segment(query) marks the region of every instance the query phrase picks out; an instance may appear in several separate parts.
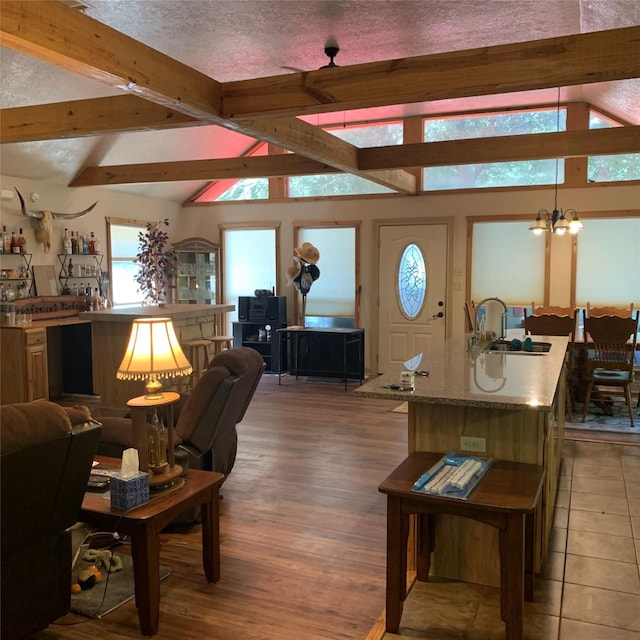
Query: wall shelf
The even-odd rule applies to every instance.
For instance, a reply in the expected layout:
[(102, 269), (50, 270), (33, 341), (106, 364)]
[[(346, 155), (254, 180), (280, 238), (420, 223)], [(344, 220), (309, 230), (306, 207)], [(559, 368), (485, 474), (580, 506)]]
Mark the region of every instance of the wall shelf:
[[(26, 298), (32, 296), (33, 280), (33, 276), (31, 268), (32, 253), (2, 253), (0, 256), (0, 263), (2, 266), (0, 273), (0, 281), (2, 284), (2, 289), (10, 288), (13, 283), (20, 284), (25, 283), (27, 290)], [(15, 299), (18, 299), (18, 290), (15, 290)], [(23, 264), (20, 264), (20, 260), (15, 260), (21, 257)]]
[[(69, 286), (69, 282), (76, 284), (86, 280), (88, 283), (95, 282), (95, 288), (97, 288), (102, 295), (103, 278), (103, 272), (101, 267), (104, 256), (103, 254), (58, 254), (58, 259), (60, 263), (60, 268), (58, 278), (62, 288), (62, 294), (70, 293)], [(71, 262), (73, 265), (73, 275), (69, 275), (69, 266)]]

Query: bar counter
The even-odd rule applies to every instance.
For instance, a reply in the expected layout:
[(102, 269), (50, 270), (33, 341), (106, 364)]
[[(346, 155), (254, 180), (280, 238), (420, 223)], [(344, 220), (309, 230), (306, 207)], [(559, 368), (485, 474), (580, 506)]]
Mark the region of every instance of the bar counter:
[[(435, 346), (428, 358), (424, 357), (418, 369), (428, 371), (428, 376), (416, 375), (414, 391), (387, 388), (390, 384), (399, 385), (401, 366), (368, 382), (354, 391), (357, 396), (395, 400), (408, 403), (408, 453), (419, 451), (445, 452), (462, 450), (462, 437), (484, 439), (485, 451), (475, 450), (477, 454), (504, 460), (542, 465), (546, 473), (541, 504), (536, 513), (536, 543), (535, 566), (538, 572), (546, 558), (554, 510), (562, 454), (565, 396), (565, 358), (568, 339), (563, 337), (534, 336), (534, 340), (552, 343), (550, 351), (543, 354), (530, 354), (484, 351), (481, 347), (468, 352), (466, 336), (462, 335)], [(495, 532), (481, 523), (462, 521), (450, 516), (442, 516), (436, 532), (437, 541), (431, 572), (439, 576), (495, 586), (499, 585), (498, 541)]]
[(164, 306), (150, 306), (82, 312), (79, 319), (91, 321), (94, 393), (100, 396), (101, 404), (107, 407), (126, 408), (126, 404), (129, 399), (140, 395), (144, 392), (144, 383), (139, 381), (116, 380), (116, 373), (126, 348), (133, 319), (141, 317), (168, 317), (172, 319), (177, 335), (180, 341), (213, 336), (220, 332), (223, 321), (224, 314), (235, 309), (235, 305), (181, 304), (168, 304)]
[(214, 316), (235, 310), (235, 305), (187, 304), (167, 304), (163, 306), (143, 306), (81, 312), (79, 317), (94, 322), (116, 322), (131, 323), (133, 319), (141, 317), (168, 317), (173, 319), (176, 327), (179, 321), (185, 321), (206, 317), (209, 321)]

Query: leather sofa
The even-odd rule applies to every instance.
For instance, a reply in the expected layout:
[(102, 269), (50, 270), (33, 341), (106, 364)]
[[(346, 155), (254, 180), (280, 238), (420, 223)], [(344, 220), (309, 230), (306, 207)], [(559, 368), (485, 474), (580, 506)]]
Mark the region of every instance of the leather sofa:
[(1, 638), (15, 640), (29, 637), (69, 611), (72, 579), (71, 573), (72, 553), (70, 528), (77, 521), (102, 427), (99, 423), (93, 421), (87, 407), (64, 407), (52, 402), (41, 400), (0, 406), (1, 536)]

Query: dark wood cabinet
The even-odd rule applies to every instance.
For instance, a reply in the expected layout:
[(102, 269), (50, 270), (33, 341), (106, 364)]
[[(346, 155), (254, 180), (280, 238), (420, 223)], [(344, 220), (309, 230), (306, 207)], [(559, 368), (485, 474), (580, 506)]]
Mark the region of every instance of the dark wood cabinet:
[(290, 343), (290, 373), (297, 376), (310, 376), (342, 379), (346, 385), (348, 380), (364, 381), (364, 329), (316, 328), (305, 328), (301, 329), (283, 329), (277, 332), (281, 346)]
[(251, 347), (261, 354), (266, 364), (266, 373), (280, 373), (287, 369), (287, 354), (286, 343), (279, 343), (277, 330), (286, 327), (286, 322), (273, 321), (269, 322), (233, 322), (233, 339), (234, 347)]

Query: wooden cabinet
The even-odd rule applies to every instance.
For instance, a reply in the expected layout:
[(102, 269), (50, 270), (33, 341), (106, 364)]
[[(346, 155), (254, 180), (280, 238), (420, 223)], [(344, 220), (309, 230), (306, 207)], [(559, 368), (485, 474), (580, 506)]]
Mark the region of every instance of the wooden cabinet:
[(188, 238), (173, 245), (176, 257), (176, 273), (174, 287), (174, 301), (178, 303), (195, 304), (219, 304), (220, 300), (219, 290), (220, 274), (220, 247), (202, 238)]
[(0, 403), (5, 404), (23, 402), (49, 398), (48, 383), (47, 348), (46, 328), (25, 328), (1, 327), (0, 336), (2, 352), (1, 377), (1, 388)]
[(265, 372), (274, 373), (279, 373), (287, 370), (287, 356), (286, 343), (279, 340), (277, 330), (286, 326), (286, 322), (271, 321), (267, 322), (233, 322), (233, 339), (234, 347), (251, 347), (261, 354), (266, 364)]

